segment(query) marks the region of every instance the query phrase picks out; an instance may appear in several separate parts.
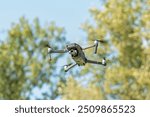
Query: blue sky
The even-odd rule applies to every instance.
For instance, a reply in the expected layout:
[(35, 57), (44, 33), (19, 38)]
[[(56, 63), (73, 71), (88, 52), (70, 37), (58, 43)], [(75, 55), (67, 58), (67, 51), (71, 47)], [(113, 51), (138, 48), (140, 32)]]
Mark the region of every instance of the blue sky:
[(92, 6), (100, 7), (100, 1), (98, 0), (0, 0), (0, 30), (2, 33), (2, 30), (6, 30), (10, 27), (12, 22), (17, 22), (20, 17), (23, 16), (32, 21), (35, 17), (38, 17), (43, 25), (47, 22), (54, 21), (55, 21), (58, 26), (61, 26), (65, 28), (67, 33), (66, 36), (67, 36), (67, 40), (74, 40), (78, 39), (85, 38), (83, 31), (80, 28), (81, 23), (85, 22), (87, 20), (91, 20), (89, 12), (88, 13), (89, 8), (94, 7)]

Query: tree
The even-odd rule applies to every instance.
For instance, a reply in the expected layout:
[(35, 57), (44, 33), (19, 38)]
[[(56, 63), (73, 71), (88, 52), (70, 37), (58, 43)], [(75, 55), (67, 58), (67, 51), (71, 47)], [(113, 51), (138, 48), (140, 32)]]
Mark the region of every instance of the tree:
[[(83, 28), (87, 33), (88, 40), (99, 39), (101, 38), (108, 41), (108, 44), (101, 48), (100, 52), (98, 53), (99, 57), (106, 55), (110, 60), (108, 64), (106, 69), (95, 66), (87, 65), (79, 74), (85, 75), (85, 77), (90, 77), (87, 85), (92, 83), (95, 87), (99, 88), (99, 90), (95, 90), (95, 88), (88, 89), (91, 91), (89, 95), (88, 99), (93, 99), (91, 95), (97, 91), (98, 99), (150, 99), (150, 60), (148, 59), (150, 56), (150, 13), (149, 15), (150, 9), (150, 2), (146, 0), (138, 0), (134, 1), (128, 0), (109, 0), (103, 3), (102, 9), (94, 8), (94, 7), (90, 9), (90, 12), (95, 21), (95, 25), (88, 23), (83, 24)], [(80, 96), (75, 95), (70, 98), (70, 94), (78, 89), (78, 92), (82, 91), (82, 97), (86, 97), (87, 93), (84, 91), (84, 87), (79, 87), (78, 85), (67, 85), (72, 84), (75, 82), (72, 80), (68, 81), (66, 86), (61, 89), (63, 91), (62, 95), (64, 98), (73, 99), (81, 99)], [(99, 95), (100, 91), (103, 95)], [(91, 50), (88, 51), (91, 52)]]
[(66, 84), (62, 83), (60, 83), (61, 87), (60, 85), (58, 89), (60, 95), (63, 95), (62, 99), (77, 100), (77, 99), (84, 100), (92, 99), (95, 100), (100, 98), (98, 97), (103, 97), (103, 94), (99, 91), (100, 89), (101, 88), (94, 85), (95, 84), (90, 83), (88, 86), (84, 87), (80, 84), (75, 79), (71, 77), (69, 77), (66, 82)]
[[(54, 78), (59, 78), (57, 72), (53, 72), (56, 68), (56, 64), (53, 64), (62, 56), (60, 55), (56, 56), (54, 60), (53, 60), (51, 64), (48, 60), (47, 53), (47, 49), (43, 46), (46, 44), (50, 42), (56, 43), (58, 44), (60, 48), (64, 45), (65, 40), (64, 33), (64, 29), (60, 27), (57, 27), (55, 23), (53, 22), (48, 24), (44, 27), (41, 26), (39, 21), (36, 17), (32, 24), (29, 23), (28, 20), (23, 17), (21, 17), (18, 23), (13, 23), (12, 27), (9, 29), (7, 39), (0, 43), (0, 99), (29, 99), (34, 96), (34, 99), (53, 99), (57, 98), (58, 94), (56, 91), (57, 81), (59, 80), (54, 80)], [(35, 95), (33, 92), (34, 89), (38, 89), (38, 95)], [(47, 88), (42, 88), (45, 87)]]

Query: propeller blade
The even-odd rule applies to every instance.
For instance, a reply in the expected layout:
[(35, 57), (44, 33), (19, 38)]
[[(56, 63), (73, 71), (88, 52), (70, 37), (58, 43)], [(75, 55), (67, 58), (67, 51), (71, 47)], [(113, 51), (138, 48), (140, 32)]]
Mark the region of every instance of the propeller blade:
[(48, 44), (47, 44), (44, 46), (50, 48), (52, 47)]
[(101, 43), (107, 43), (107, 41), (103, 40), (95, 40)]
[(98, 42), (103, 43), (108, 43), (106, 41), (102, 40), (97, 40)]
[(96, 39), (97, 40), (93, 40), (91, 41), (96, 41), (102, 43), (108, 43), (108, 42), (104, 40), (100, 40)]

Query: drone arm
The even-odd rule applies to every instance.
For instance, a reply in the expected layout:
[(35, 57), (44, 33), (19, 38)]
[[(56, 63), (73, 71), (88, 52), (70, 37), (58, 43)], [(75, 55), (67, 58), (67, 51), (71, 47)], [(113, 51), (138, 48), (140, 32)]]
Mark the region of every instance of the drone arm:
[(98, 41), (96, 41), (95, 40), (94, 45), (84, 48), (82, 49), (84, 50), (89, 49), (95, 47), (94, 52), (96, 55), (98, 46)]
[(98, 64), (102, 64), (102, 62), (95, 61), (91, 60), (87, 60), (87, 63)]
[(65, 49), (63, 50), (51, 50), (50, 53), (64, 53), (69, 52)]
[(94, 45), (87, 47), (83, 48), (82, 50), (90, 49), (91, 48), (95, 47), (95, 43)]
[(51, 60), (51, 54), (54, 53), (64, 53), (68, 52), (67, 49), (59, 50), (53, 50), (49, 45), (48, 47), (48, 52), (50, 62)]
[(72, 64), (68, 66), (69, 65), (64, 66), (64, 68), (65, 72), (66, 72), (78, 64), (76, 63), (74, 63)]
[(89, 63), (102, 65), (106, 66), (106, 63), (104, 58), (102, 62), (90, 60), (86, 59), (88, 60), (85, 62)]

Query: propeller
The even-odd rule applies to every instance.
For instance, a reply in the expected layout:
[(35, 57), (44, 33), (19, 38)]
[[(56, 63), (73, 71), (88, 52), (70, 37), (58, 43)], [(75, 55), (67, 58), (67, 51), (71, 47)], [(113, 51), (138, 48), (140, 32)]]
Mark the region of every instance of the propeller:
[(47, 44), (44, 46), (50, 48), (52, 47), (48, 44)]
[(109, 43), (105, 40), (101, 40), (95, 39), (97, 40), (93, 40), (91, 41), (96, 41), (102, 43)]

